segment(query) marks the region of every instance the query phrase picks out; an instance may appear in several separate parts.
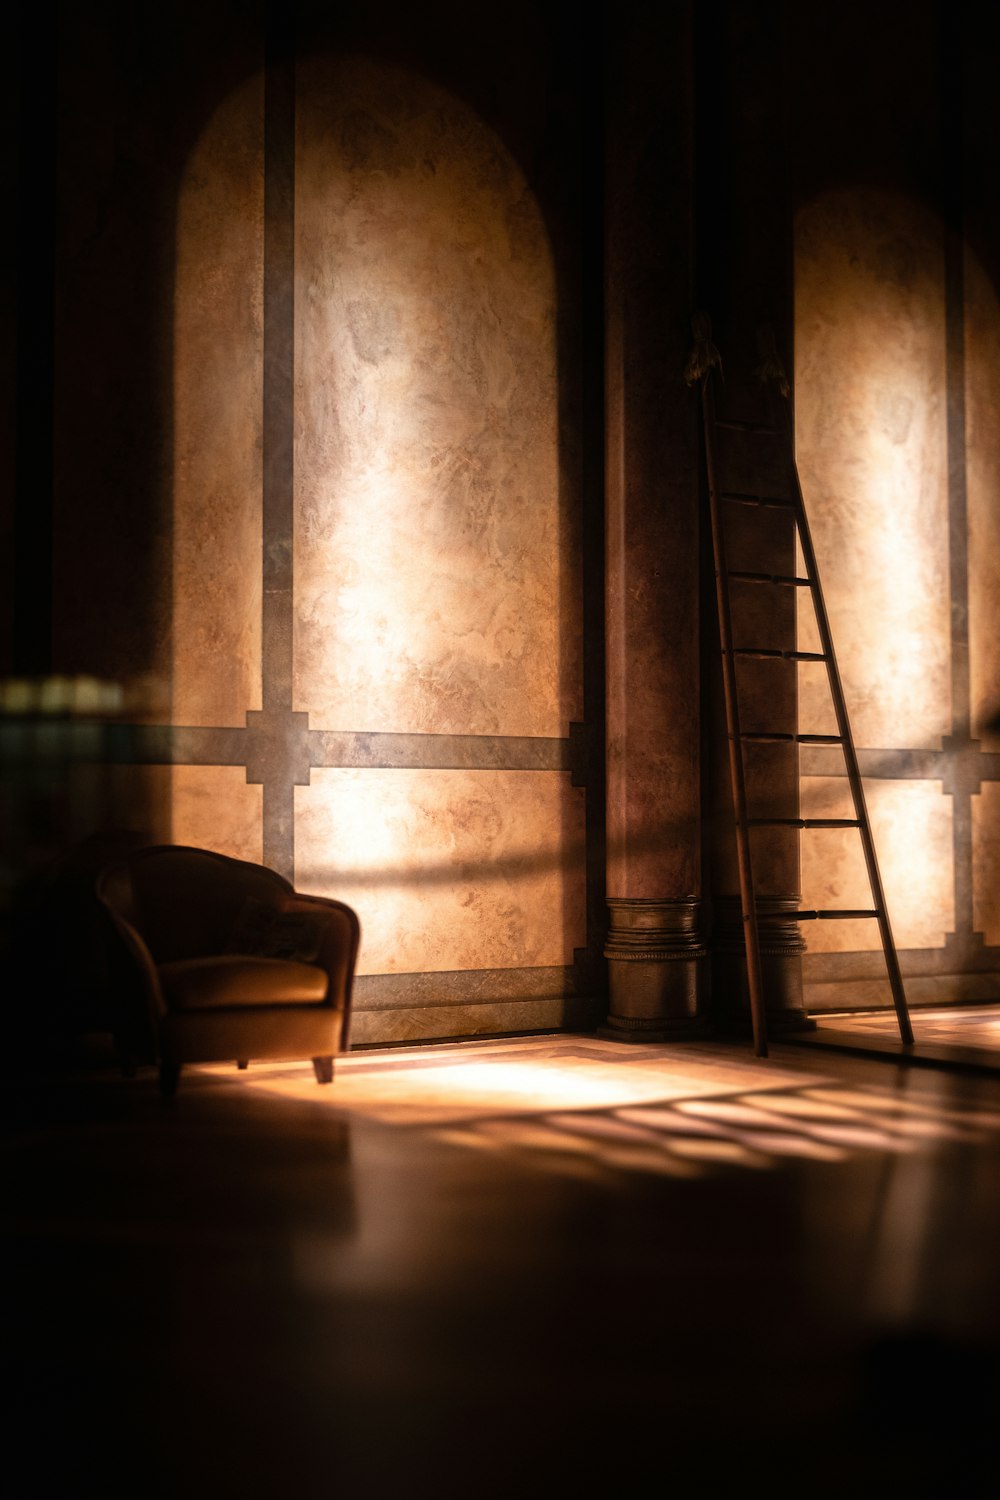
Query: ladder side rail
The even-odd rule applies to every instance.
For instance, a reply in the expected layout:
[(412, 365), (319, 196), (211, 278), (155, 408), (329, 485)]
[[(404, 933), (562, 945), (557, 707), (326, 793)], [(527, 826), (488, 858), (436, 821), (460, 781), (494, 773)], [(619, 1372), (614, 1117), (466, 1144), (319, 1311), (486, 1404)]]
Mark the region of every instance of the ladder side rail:
[(748, 982), (755, 1053), (761, 1057), (767, 1056), (766, 1020), (761, 977), (760, 950), (751, 856), (738, 698), (733, 651), (731, 612), (727, 580), (724, 526), (715, 474), (714, 443), (715, 410), (710, 371), (701, 378), (706, 473), (709, 497), (717, 607), (721, 647), (730, 775), (736, 820), (737, 850)]
[(827, 674), (860, 834), (869, 883), (876, 911), (885, 962), (901, 1039), (904, 1044), (912, 1044), (914, 1039), (896, 950), (893, 938), (867, 809), (859, 763), (851, 730), (838, 666), (796, 462), (793, 457), (790, 466), (793, 491), (796, 500), (795, 515), (806, 571), (811, 581), (810, 592), (823, 654), (826, 658)]

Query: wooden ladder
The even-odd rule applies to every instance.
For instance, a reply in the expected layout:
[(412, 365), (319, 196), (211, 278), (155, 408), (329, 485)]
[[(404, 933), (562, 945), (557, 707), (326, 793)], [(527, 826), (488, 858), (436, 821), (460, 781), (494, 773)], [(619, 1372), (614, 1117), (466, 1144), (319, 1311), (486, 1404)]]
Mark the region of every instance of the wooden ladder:
[[(878, 924), (888, 978), (902, 1043), (913, 1044), (913, 1034), (886, 906), (857, 757), (852, 735), (795, 459), (790, 403), (786, 401), (787, 425), (723, 419), (716, 414), (712, 366), (719, 358), (710, 344), (713, 359), (694, 367), (699, 385), (704, 435), (704, 457), (709, 501), (731, 783), (735, 815), (741, 907), (755, 1054), (767, 1056), (767, 1036), (750, 834), (757, 827), (856, 828), (860, 836), (872, 899), (871, 908), (844, 910), (799, 910), (794, 915), (799, 920), (874, 919)], [(841, 745), (855, 810), (855, 818), (755, 818), (748, 815), (745, 748), (748, 743)], [(824, 662), (838, 730), (836, 735), (787, 732), (746, 732), (741, 728), (736, 669), (740, 658)], [(735, 580), (760, 586), (809, 590), (821, 647), (820, 652), (734, 647), (730, 582)], [(728, 506), (784, 509), (793, 517), (804, 564), (804, 577), (732, 570), (727, 563), (725, 513)], [(727, 428), (750, 436), (752, 440), (782, 440), (782, 464), (788, 468), (788, 494), (770, 495), (720, 487), (717, 471), (718, 432)]]

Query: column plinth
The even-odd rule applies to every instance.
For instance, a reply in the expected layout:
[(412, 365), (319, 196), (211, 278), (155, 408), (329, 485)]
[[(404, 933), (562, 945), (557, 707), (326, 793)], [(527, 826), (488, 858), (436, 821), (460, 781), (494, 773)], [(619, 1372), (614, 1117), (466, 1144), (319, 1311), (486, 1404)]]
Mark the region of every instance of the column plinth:
[(610, 1006), (607, 1020), (599, 1034), (605, 1038), (633, 1042), (664, 1041), (705, 1034), (700, 1001), (702, 961), (707, 956), (700, 929), (700, 900), (693, 897), (676, 899), (622, 898), (608, 901), (610, 922), (605, 951), (609, 969)]
[[(756, 902), (762, 987), (765, 999), (766, 1023), (769, 1035), (814, 1029), (816, 1024), (804, 1009), (801, 959), (806, 947), (795, 914), (802, 900), (798, 894), (757, 894)], [(713, 1029), (724, 1034), (750, 1035), (751, 1019), (741, 901), (739, 896), (716, 896), (714, 900), (713, 949), (713, 992), (712, 1015)]]

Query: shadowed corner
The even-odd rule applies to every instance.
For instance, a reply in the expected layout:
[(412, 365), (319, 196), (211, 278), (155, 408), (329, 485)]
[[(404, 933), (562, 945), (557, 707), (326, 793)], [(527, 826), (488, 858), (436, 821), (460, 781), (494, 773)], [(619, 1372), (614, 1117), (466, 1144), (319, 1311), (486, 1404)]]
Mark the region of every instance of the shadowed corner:
[(856, 1402), (848, 1419), (855, 1427), (869, 1485), (898, 1487), (908, 1494), (927, 1496), (951, 1493), (978, 1497), (990, 1494), (995, 1486), (1000, 1449), (995, 1414), (1000, 1402), (1000, 1359), (991, 1343), (951, 1337), (929, 1326), (888, 1330), (872, 1338), (860, 1353)]

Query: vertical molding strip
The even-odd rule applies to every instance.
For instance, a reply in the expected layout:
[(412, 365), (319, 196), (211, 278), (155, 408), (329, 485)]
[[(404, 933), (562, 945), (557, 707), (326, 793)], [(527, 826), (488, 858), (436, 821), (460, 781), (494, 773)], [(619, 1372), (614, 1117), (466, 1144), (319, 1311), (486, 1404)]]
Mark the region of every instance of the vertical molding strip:
[(269, 756), (263, 783), (264, 818), (263, 855), (265, 863), (291, 879), (294, 868), (293, 782), (288, 757), (280, 754), (283, 723), (292, 711), (294, 400), (294, 268), (295, 104), (294, 33), (288, 10), (278, 5), (269, 8), (265, 52), (263, 368), (263, 471), (262, 726), (270, 729), (276, 754)]
[[(959, 8), (946, 3), (941, 8), (943, 206), (945, 226), (944, 264), (946, 367), (946, 418), (952, 730), (945, 747), (961, 758), (971, 747), (971, 706), (969, 660), (969, 594), (965, 367), (964, 204), (964, 141), (961, 80), (962, 60)], [(967, 948), (973, 931), (972, 844), (972, 791), (967, 778), (959, 775), (952, 780), (955, 936), (961, 949)]]

